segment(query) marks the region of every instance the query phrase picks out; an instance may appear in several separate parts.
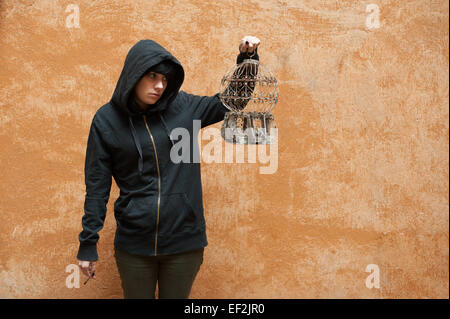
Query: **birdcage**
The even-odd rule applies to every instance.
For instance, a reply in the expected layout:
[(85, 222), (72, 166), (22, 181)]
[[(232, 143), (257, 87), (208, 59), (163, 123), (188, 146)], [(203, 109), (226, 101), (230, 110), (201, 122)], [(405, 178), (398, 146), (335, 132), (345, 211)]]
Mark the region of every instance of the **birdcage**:
[(240, 144), (269, 144), (273, 142), (273, 136), (271, 133), (271, 128), (276, 128), (274, 117), (270, 112), (275, 106), (278, 100), (278, 83), (275, 76), (256, 60), (248, 59), (234, 67), (222, 78), (220, 86), (220, 92), (219, 96), (222, 102), (230, 111), (225, 114), (221, 132), (222, 137), (228, 142)]

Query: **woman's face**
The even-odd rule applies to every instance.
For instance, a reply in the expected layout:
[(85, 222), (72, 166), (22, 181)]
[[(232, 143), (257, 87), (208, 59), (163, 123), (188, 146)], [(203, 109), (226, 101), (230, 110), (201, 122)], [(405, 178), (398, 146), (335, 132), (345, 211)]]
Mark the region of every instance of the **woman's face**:
[(135, 88), (135, 95), (137, 104), (142, 108), (146, 108), (148, 104), (155, 104), (159, 99), (162, 95), (167, 86), (167, 81), (166, 77), (162, 74), (151, 71), (147, 73), (140, 79)]

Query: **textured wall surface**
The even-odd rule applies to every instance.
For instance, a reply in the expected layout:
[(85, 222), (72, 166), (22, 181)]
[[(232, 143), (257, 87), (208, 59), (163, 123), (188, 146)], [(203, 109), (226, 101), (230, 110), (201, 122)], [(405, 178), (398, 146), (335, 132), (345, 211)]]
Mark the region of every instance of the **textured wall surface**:
[[(128, 50), (137, 40), (149, 38), (161, 43), (181, 61), (187, 74), (183, 89), (191, 93), (209, 96), (217, 92), (221, 77), (235, 63), (238, 41), (246, 34), (258, 36), (262, 43), (259, 50), (261, 60), (279, 78), (280, 100), (274, 112), (279, 130), (278, 169), (274, 174), (260, 175), (260, 163), (202, 164), (205, 211), (209, 243), (203, 265), (192, 290), (191, 298), (449, 298), (449, 125), (449, 48), (448, 33), (449, 6), (447, 0), (299, 1), (206, 1), (202, 0), (126, 1), (19, 1), (5, 0), (0, 2), (0, 298), (123, 298), (113, 254), (115, 223), (112, 208), (119, 191), (114, 183), (104, 228), (100, 233), (97, 280), (79, 288), (68, 288), (66, 267), (75, 263), (84, 201), (84, 158), (89, 126), (95, 111), (110, 99)], [(379, 288), (368, 289), (366, 266), (376, 264), (379, 270)], [(79, 22), (76, 26), (76, 7), (79, 11)]]

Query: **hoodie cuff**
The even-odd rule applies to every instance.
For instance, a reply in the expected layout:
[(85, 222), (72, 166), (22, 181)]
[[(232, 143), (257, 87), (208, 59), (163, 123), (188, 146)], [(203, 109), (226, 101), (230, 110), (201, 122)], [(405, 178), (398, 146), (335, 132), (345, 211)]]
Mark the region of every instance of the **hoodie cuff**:
[(83, 261), (97, 261), (98, 259), (97, 247), (96, 244), (90, 245), (86, 245), (80, 244), (78, 253), (77, 255), (77, 259)]
[(236, 64), (240, 64), (241, 63), (246, 59), (251, 59), (259, 61), (259, 59), (258, 50), (256, 49), (255, 55), (251, 56), (253, 54), (249, 54), (245, 52), (242, 52), (237, 56), (237, 60)]

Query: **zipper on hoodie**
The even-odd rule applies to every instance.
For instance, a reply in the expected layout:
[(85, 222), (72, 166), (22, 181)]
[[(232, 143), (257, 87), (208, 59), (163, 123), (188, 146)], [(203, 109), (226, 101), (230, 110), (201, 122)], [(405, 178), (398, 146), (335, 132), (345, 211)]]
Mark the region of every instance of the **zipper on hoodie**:
[(149, 135), (152, 142), (155, 154), (156, 163), (158, 178), (158, 192), (157, 213), (156, 229), (155, 238), (155, 250), (154, 254), (156, 257), (157, 253), (157, 239), (158, 235), (159, 219), (160, 204), (161, 190), (161, 178), (160, 173), (159, 164), (156, 146), (154, 139), (148, 124), (146, 115), (144, 115), (143, 118)]

